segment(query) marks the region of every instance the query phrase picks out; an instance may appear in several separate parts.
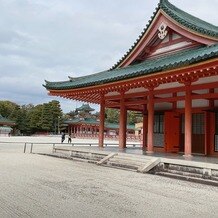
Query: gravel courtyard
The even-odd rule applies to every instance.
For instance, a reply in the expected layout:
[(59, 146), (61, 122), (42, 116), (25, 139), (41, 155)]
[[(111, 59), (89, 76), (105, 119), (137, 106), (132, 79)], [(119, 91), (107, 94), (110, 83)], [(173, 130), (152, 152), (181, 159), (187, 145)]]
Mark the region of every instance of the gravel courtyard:
[[(0, 144), (0, 217), (4, 218), (11, 217), (73, 217), (77, 218), (84, 217), (114, 217), (119, 218), (126, 217), (200, 217), (204, 218), (217, 217), (218, 211), (218, 188), (210, 186), (175, 180), (152, 175), (144, 174), (98, 166), (91, 164), (55, 158), (34, 154), (22, 154), (23, 149), (21, 144)], [(35, 138), (35, 140), (41, 142), (42, 138)], [(7, 140), (14, 141), (13, 137)], [(1, 142), (6, 140), (0, 139)]]

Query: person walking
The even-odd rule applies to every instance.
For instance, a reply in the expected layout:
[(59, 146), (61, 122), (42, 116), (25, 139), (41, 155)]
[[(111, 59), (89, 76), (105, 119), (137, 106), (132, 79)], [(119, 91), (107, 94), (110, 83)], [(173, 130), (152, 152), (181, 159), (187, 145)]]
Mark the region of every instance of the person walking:
[(71, 138), (71, 134), (69, 134), (68, 139), (68, 143), (71, 143), (72, 139)]
[(62, 132), (61, 139), (61, 143), (63, 143), (65, 139), (65, 134), (66, 133)]

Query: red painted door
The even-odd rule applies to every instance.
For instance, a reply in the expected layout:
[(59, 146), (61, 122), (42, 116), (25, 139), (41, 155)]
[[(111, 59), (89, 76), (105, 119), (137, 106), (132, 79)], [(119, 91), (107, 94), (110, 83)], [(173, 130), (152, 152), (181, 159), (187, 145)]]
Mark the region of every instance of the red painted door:
[(195, 113), (193, 114), (192, 115), (192, 153), (195, 154), (205, 154), (205, 114), (203, 113)]
[(176, 112), (165, 112), (164, 118), (165, 130), (164, 128), (165, 140), (165, 151), (168, 152), (177, 153), (179, 152), (180, 134), (180, 114)]
[[(206, 150), (205, 146), (207, 138), (206, 140), (205, 135), (205, 126), (206, 118), (204, 113), (193, 113), (192, 116), (192, 153), (195, 154), (206, 154)], [(180, 152), (184, 152), (184, 140), (185, 134), (184, 136), (185, 129), (184, 131), (185, 125), (185, 116), (183, 113), (181, 116), (181, 137), (180, 148)]]

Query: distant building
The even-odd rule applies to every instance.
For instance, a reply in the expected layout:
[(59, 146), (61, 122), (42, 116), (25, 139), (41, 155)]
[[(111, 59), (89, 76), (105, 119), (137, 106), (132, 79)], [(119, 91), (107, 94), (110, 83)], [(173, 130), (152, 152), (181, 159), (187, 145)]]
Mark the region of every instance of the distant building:
[[(83, 138), (98, 138), (99, 134), (99, 127), (100, 123), (98, 118), (94, 118), (91, 113), (91, 112), (95, 110), (88, 105), (90, 104), (83, 104), (83, 105), (75, 110), (78, 114), (75, 118), (64, 121), (65, 126), (67, 126), (68, 130), (68, 134), (70, 134), (73, 136)], [(104, 134), (106, 138), (117, 138), (119, 134), (119, 124), (115, 123), (105, 123), (104, 130)], [(136, 139), (135, 134), (135, 126), (133, 125), (128, 125), (127, 128), (127, 134), (130, 140), (131, 139)]]
[(83, 112), (87, 114), (91, 114), (89, 113), (96, 110), (92, 108), (91, 108), (89, 104), (83, 104), (81, 107), (77, 108), (76, 107), (76, 112)]
[(16, 125), (16, 123), (15, 122), (3, 117), (0, 113), (0, 136), (10, 136), (11, 133), (13, 129), (12, 127)]

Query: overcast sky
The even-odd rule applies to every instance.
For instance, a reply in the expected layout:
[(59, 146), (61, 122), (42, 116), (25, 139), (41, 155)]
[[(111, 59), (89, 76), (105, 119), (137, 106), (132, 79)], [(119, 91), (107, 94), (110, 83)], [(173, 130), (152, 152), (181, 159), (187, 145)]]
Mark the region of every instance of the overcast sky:
[[(42, 85), (45, 79), (51, 81), (60, 81), (67, 80), (69, 76), (81, 76), (108, 69), (117, 62), (135, 41), (145, 26), (152, 15), (159, 1), (157, 0), (0, 0), (0, 100), (9, 100), (17, 103), (21, 105), (30, 103), (37, 104), (44, 103), (55, 99), (60, 101), (64, 112), (68, 112), (75, 109), (76, 106), (80, 106), (82, 103), (48, 96), (46, 90)], [(170, 2), (182, 9), (198, 17), (218, 26), (218, 16), (217, 12), (218, 4), (218, 0), (171, 0)]]

